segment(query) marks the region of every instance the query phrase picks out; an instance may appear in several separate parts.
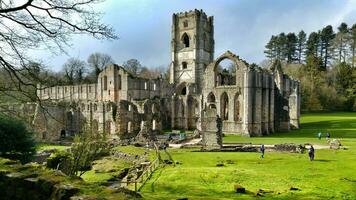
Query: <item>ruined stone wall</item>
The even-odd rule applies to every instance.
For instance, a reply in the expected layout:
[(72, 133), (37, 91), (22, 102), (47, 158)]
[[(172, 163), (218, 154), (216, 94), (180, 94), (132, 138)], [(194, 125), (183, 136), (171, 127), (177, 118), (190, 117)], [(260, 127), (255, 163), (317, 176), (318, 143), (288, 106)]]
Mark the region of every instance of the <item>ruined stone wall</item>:
[(69, 101), (90, 100), (96, 100), (97, 96), (97, 84), (82, 84), (80, 85), (76, 85), (58, 86), (50, 87), (42, 86), (38, 86), (37, 94), (38, 96), (41, 100), (48, 100)]

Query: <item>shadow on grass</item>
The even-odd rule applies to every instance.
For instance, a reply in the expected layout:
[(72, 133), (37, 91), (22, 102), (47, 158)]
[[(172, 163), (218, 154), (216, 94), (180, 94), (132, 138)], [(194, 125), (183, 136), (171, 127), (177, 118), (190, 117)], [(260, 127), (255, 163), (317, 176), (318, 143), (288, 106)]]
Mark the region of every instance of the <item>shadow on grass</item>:
[(334, 160), (320, 159), (316, 159), (312, 162), (331, 162), (336, 160)]

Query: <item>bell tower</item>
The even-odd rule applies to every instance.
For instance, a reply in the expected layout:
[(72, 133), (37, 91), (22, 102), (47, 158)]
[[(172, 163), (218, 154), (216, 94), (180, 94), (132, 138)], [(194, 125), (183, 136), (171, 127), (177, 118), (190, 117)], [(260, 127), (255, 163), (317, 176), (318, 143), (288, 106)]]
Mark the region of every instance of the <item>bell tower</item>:
[(196, 85), (197, 91), (199, 94), (202, 90), (204, 73), (206, 66), (213, 61), (214, 55), (214, 37), (213, 16), (208, 16), (201, 10), (196, 9), (192, 11), (173, 14), (172, 19), (172, 29), (171, 52), (170, 81), (170, 83), (178, 84), (183, 82)]

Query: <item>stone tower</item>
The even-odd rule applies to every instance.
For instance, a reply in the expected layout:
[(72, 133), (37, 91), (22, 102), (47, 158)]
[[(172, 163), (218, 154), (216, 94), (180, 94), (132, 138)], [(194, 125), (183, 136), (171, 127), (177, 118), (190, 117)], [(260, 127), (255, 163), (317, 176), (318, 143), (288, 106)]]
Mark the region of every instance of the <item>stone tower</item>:
[(180, 84), (184, 82), (188, 84), (196, 84), (197, 92), (200, 93), (203, 86), (203, 81), (204, 71), (207, 65), (213, 61), (214, 53), (214, 37), (213, 16), (208, 17), (201, 9), (192, 11), (175, 14), (173, 14), (172, 25), (171, 55), (172, 57), (170, 69), (170, 83)]

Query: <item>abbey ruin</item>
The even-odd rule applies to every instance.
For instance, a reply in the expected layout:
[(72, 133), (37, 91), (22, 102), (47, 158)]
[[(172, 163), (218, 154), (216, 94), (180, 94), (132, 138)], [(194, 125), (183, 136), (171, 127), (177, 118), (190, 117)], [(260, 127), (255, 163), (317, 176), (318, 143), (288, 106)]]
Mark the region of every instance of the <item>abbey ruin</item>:
[[(44, 108), (30, 103), (26, 109), (31, 110), (35, 115), (32, 123), (36, 124), (37, 131), (42, 134), (42, 139), (59, 139), (62, 132), (68, 135), (74, 134), (85, 128), (90, 131), (103, 133), (113, 138), (123, 138), (134, 137), (144, 128), (157, 133), (164, 129), (179, 130), (198, 130), (203, 133), (216, 131), (216, 115), (220, 116), (223, 121), (222, 131), (226, 134), (238, 134), (246, 136), (262, 136), (278, 131), (287, 131), (294, 128), (299, 128), (300, 104), (300, 90), (299, 82), (283, 74), (281, 66), (277, 63), (269, 69), (256, 69), (252, 67), (245, 61), (229, 51), (214, 59), (214, 21), (212, 16), (208, 16), (201, 10), (192, 11), (173, 14), (172, 25), (170, 79), (166, 80), (160, 78), (152, 80), (134, 77), (122, 67), (117, 65), (109, 65), (100, 74), (96, 83), (88, 84), (47, 87), (43, 84), (36, 92), (53, 119), (46, 117), (38, 111)], [(220, 62), (228, 60), (233, 64), (231, 70), (221, 70)]]

